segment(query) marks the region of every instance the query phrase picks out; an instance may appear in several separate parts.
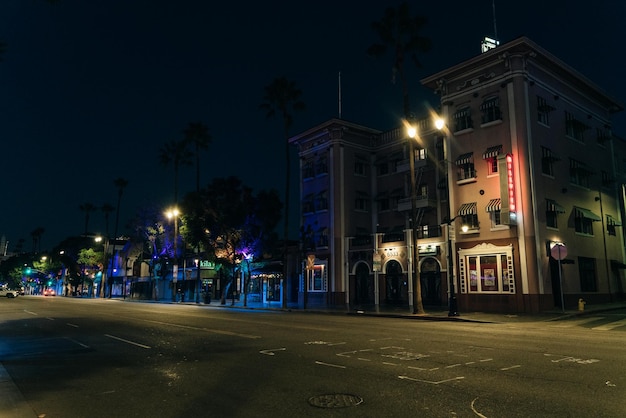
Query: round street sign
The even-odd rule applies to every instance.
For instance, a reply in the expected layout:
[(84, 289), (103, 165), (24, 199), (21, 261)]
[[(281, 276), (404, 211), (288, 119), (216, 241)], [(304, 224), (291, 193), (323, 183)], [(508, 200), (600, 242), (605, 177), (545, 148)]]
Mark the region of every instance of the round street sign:
[(550, 251), (553, 258), (557, 260), (562, 260), (566, 258), (567, 254), (567, 249), (565, 245), (561, 243), (554, 243)]

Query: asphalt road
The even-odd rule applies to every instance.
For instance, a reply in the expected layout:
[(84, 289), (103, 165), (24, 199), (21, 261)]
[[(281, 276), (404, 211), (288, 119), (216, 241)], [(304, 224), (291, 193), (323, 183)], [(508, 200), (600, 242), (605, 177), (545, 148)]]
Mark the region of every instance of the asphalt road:
[(0, 417), (252, 417), (620, 417), (626, 415), (626, 322), (618, 326), (606, 325), (626, 320), (626, 312), (555, 322), (536, 321), (500, 323), (447, 322), (334, 314), (251, 310), (170, 304), (159, 304), (52, 297), (22, 297), (11, 300), (0, 300), (0, 363), (19, 396), (13, 396), (6, 378), (0, 387), (0, 398), (15, 400), (16, 408), (0, 410)]

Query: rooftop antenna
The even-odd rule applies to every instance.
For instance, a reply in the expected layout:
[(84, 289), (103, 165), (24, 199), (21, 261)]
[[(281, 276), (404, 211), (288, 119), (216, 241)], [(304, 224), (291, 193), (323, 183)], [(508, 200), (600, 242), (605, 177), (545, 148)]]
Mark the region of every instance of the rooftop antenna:
[(485, 36), (481, 42), (481, 52), (483, 53), (487, 52), (492, 49), (496, 48), (499, 44), (498, 36), (497, 34), (496, 17), (495, 0), (492, 0), (493, 23), (494, 29), (494, 37), (492, 38)]

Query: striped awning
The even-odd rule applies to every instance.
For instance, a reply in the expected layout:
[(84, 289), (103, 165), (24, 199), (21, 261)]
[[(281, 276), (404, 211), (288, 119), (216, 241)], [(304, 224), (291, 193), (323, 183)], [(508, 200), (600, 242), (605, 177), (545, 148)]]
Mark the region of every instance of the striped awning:
[(499, 198), (495, 199), (491, 199), (487, 205), (486, 207), (486, 211), (488, 212), (492, 212), (496, 211), (501, 210), (501, 199)]
[(469, 152), (461, 155), (456, 159), (456, 163), (457, 165), (468, 164), (472, 162), (473, 160), (473, 152)]
[(579, 218), (585, 218), (592, 221), (602, 221), (601, 217), (597, 215), (591, 211), (587, 209), (576, 207), (575, 210), (575, 216)]
[(502, 145), (498, 145), (487, 148), (483, 154), (483, 159), (489, 159), (497, 157), (502, 151)]
[(546, 211), (548, 212), (561, 213), (565, 213), (565, 209), (561, 206), (555, 201), (551, 199), (546, 199)]
[(460, 206), (458, 213), (459, 216), (477, 214), (477, 205), (476, 201), (471, 203), (465, 203)]

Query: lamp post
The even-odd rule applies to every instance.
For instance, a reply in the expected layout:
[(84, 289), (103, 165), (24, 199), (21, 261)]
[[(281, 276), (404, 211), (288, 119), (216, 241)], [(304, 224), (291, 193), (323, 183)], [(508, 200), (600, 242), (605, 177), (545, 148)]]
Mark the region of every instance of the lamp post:
[(409, 139), (409, 163), (411, 182), (410, 181), (411, 193), (411, 253), (412, 273), (413, 271), (412, 284), (413, 290), (412, 294), (413, 314), (425, 314), (422, 302), (421, 287), (420, 281), (418, 275), (418, 258), (416, 241), (417, 237), (417, 221), (416, 217), (417, 213), (416, 175), (415, 164), (415, 149), (414, 144), (417, 134), (417, 128), (408, 122), (407, 127), (407, 132)]
[[(447, 226), (447, 243), (448, 251), (447, 249), (448, 273), (448, 282), (449, 304), (449, 311), (448, 316), (459, 316), (458, 309), (458, 305), (456, 295), (454, 289), (455, 283), (453, 271), (454, 271), (453, 252), (452, 241), (450, 232), (452, 227), (453, 229), (454, 221), (460, 216), (455, 216), (455, 217), (445, 222)], [(464, 231), (468, 229), (465, 225), (461, 227)]]
[(180, 213), (177, 208), (172, 208), (165, 213), (169, 220), (173, 219), (174, 225), (174, 262), (172, 272), (172, 284), (173, 282), (172, 291), (172, 301), (175, 301), (176, 296), (176, 292), (178, 273), (178, 252), (177, 248), (178, 236), (178, 217)]

